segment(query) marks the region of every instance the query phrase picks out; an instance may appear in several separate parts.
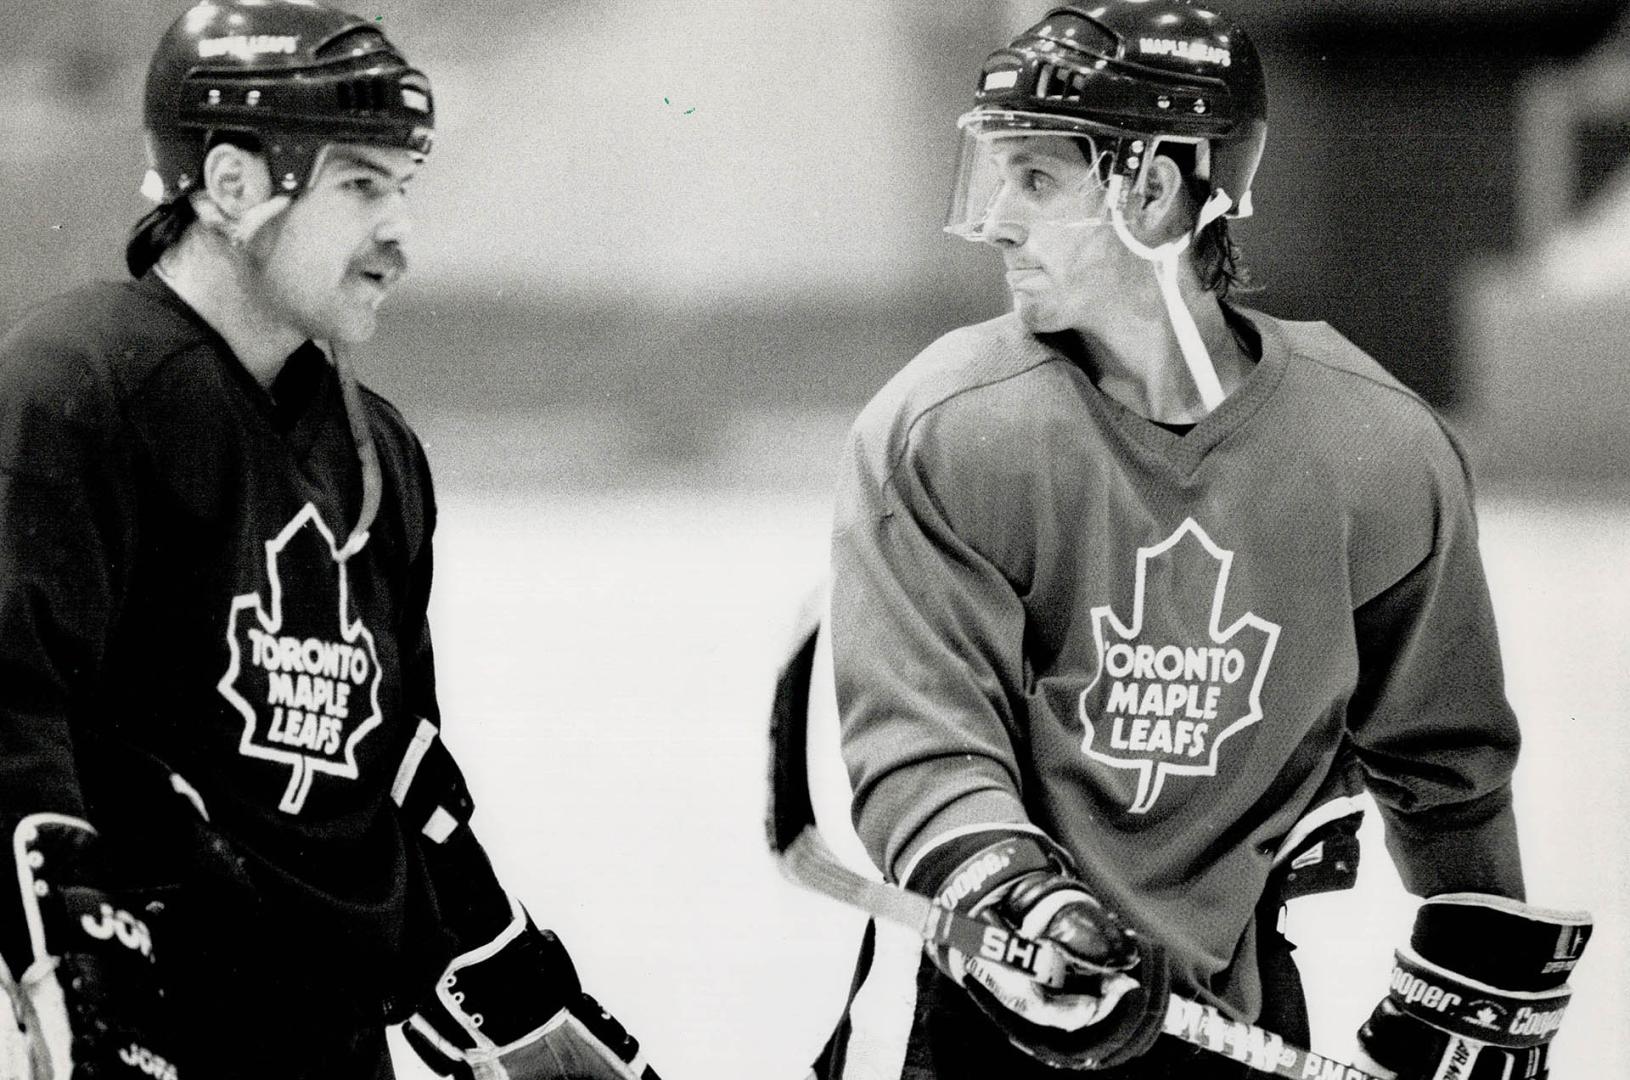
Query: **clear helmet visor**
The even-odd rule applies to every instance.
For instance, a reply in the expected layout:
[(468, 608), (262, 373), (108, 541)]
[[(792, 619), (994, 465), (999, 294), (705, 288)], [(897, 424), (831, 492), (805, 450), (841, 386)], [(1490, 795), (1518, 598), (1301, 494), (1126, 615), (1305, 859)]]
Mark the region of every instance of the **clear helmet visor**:
[(965, 116), (959, 124), (962, 135), (951, 201), (944, 230), (973, 241), (989, 239), (1006, 229), (1075, 228), (1102, 225), (1109, 220), (1108, 193), (1113, 151), (1112, 141), (1085, 130), (1030, 127), (1022, 113), (976, 113)]

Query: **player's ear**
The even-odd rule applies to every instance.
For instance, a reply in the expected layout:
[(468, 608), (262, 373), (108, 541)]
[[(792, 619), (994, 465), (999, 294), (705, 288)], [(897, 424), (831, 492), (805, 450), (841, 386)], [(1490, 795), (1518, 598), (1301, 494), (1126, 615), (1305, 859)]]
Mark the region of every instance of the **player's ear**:
[(262, 155), (230, 143), (221, 143), (212, 148), (206, 156), (202, 173), (203, 181), (193, 198), (194, 208), (202, 225), (222, 235), (235, 247), (245, 246), (258, 230), (292, 202), (290, 197), (273, 189), (268, 163)]
[(266, 201), (273, 194), (269, 168), (263, 156), (233, 144), (223, 142), (212, 148), (206, 156), (202, 172), (204, 194), (229, 218), (239, 218), (249, 209)]
[(1175, 238), (1187, 230), (1187, 223), (1178, 219), (1186, 212), (1187, 196), (1181, 170), (1169, 156), (1157, 153), (1147, 162), (1142, 181), (1134, 191), (1131, 201), (1133, 223), (1148, 242), (1159, 243)]

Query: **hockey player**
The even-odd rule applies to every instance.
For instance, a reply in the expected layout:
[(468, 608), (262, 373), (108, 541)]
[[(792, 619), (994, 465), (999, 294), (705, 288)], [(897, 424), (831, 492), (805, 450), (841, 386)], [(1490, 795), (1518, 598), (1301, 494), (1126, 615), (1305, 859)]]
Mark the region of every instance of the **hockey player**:
[(1055, 10), (984, 63), (964, 137), (948, 231), (988, 245), (1003, 259), (1013, 311), (944, 336), (909, 363), (864, 409), (846, 446), (834, 525), (831, 621), (842, 740), (858, 833), (886, 877), (950, 907), (1056, 943), (1073, 961), (1067, 985), (1056, 989), (951, 950), (903, 956), (870, 934), (847, 1013), (816, 1067), (820, 1077), (1036, 1080), (1086, 1068), (1125, 1078), (1241, 1076), (1245, 1068), (1160, 1034), (1171, 990), (1306, 1044), (1306, 1016), (1297, 972), (1275, 920), (1287, 897), (1352, 883), (1357, 782), (1374, 794), (1405, 886), (1426, 899), (1385, 999), (1360, 1033), (1370, 1069), (1398, 1077), (1540, 1077), (1590, 919), (1526, 905), (1509, 786), (1519, 731), (1506, 701), (1464, 458), (1435, 413), (1328, 325), (1286, 322), (1239, 305), (1229, 295), (1240, 274), (1229, 221), (1247, 216), (1267, 128), (1263, 70), (1249, 37), (1224, 16), (1175, 0), (1104, 0)]
[(399, 412), (351, 378), (344, 350), (373, 334), (377, 307), (406, 269), (407, 186), (432, 145), (431, 86), (370, 21), (302, 0), (220, 0), (187, 10), (161, 39), (149, 70), (144, 109), (153, 211), (139, 223), (126, 251), (132, 282), (93, 284), (36, 307), (0, 343), (0, 831), (8, 864), (0, 911), (0, 1078), (372, 1079), (392, 1076), (384, 1029), (409, 1019), (408, 1038), (440, 1073), (468, 1077), (650, 1078), (634, 1041), (582, 991), (565, 948), (501, 889), (469, 825), (473, 803), (442, 740), (426, 615), (436, 508), (424, 451)]

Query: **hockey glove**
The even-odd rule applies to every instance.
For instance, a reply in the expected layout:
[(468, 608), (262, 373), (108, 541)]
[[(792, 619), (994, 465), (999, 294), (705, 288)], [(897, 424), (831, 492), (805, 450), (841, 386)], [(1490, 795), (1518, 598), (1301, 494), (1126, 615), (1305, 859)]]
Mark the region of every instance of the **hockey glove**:
[(998, 826), (935, 843), (919, 855), (904, 884), (908, 889), (934, 896), (936, 904), (1057, 945), (1069, 968), (1064, 985), (1053, 989), (1024, 975), (952, 949), (932, 949), (930, 954), (939, 968), (967, 991), (981, 1010), (1025, 1053), (1055, 1068), (1096, 1069), (1117, 1065), (1145, 1053), (1161, 1030), (1169, 994), (1169, 974), (1160, 949), (1103, 906), (1079, 877), (1068, 854), (1040, 833)]
[(1570, 995), (1567, 979), (1591, 934), (1592, 922), (1587, 913), (1550, 911), (1498, 896), (1456, 892), (1427, 899), (1418, 911), (1409, 947), (1398, 949), (1389, 993), (1360, 1030), (1361, 1068), (1400, 1080), (1543, 1080), (1548, 1075), (1547, 1046), (1559, 1026)]
[(160, 1027), (163, 1006), (148, 911), (137, 911), (98, 886), (95, 830), (84, 820), (59, 814), (34, 814), (20, 821), (13, 838), (17, 877), (33, 952), (33, 962), (16, 978), (0, 962), (0, 985), (11, 1009), (0, 1011), (0, 1077), (48, 1080), (180, 1080)]
[(568, 952), (555, 935), (538, 929), (520, 906), (512, 903), (513, 921), (496, 940), (452, 959), (431, 997), (409, 1020), (403, 1030), (409, 1044), (436, 1073), (462, 1080), (659, 1080), (642, 1058), (638, 1042), (582, 989)]

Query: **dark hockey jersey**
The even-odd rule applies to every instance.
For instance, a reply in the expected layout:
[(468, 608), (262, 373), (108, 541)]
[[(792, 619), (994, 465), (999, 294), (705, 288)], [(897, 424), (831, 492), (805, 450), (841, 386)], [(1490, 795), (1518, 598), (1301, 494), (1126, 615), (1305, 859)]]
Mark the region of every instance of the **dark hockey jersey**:
[[(268, 394), (206, 323), (152, 274), (138, 282), (92, 285), (37, 307), (0, 344), (0, 831), (7, 843), (22, 816), (49, 810), (85, 817), (102, 833), (119, 874), (145, 887), (242, 875), (211, 915), (273, 942), (291, 966), (366, 1001), (389, 995), (403, 970), (436, 966), (427, 940), (410, 941), (409, 920), (424, 901), (421, 865), (393, 812), (391, 784), (421, 718), (438, 723), (426, 615), (435, 509), (425, 454), (402, 417), (378, 395), (360, 395), (383, 475), (383, 497), (366, 546), (345, 561), (337, 557), (362, 503), (360, 469), (335, 369), (310, 342), (292, 355)], [(0, 889), (0, 947), (15, 972), (28, 962), (13, 890)], [(220, 866), (194, 842), (193, 801), (226, 845)]]
[(1466, 472), (1456, 447), (1434, 413), (1328, 326), (1233, 315), (1261, 344), (1261, 359), (1244, 385), (1184, 436), (1147, 421), (1100, 392), (1079, 365), (1010, 315), (947, 335), (914, 360), (870, 404), (853, 429), (840, 482), (833, 547), (832, 621), (837, 688), (857, 829), (880, 868), (904, 878), (919, 848), (958, 827), (1031, 820), (1071, 850), (1108, 902), (1170, 944), (1179, 987), (1250, 1018), (1259, 1006), (1253, 944), (1253, 917), (1279, 847), (1352, 751), (1381, 807), (1406, 885), (1424, 894), (1460, 887), (1521, 890), (1508, 787), (1519, 734), (1506, 700)]

